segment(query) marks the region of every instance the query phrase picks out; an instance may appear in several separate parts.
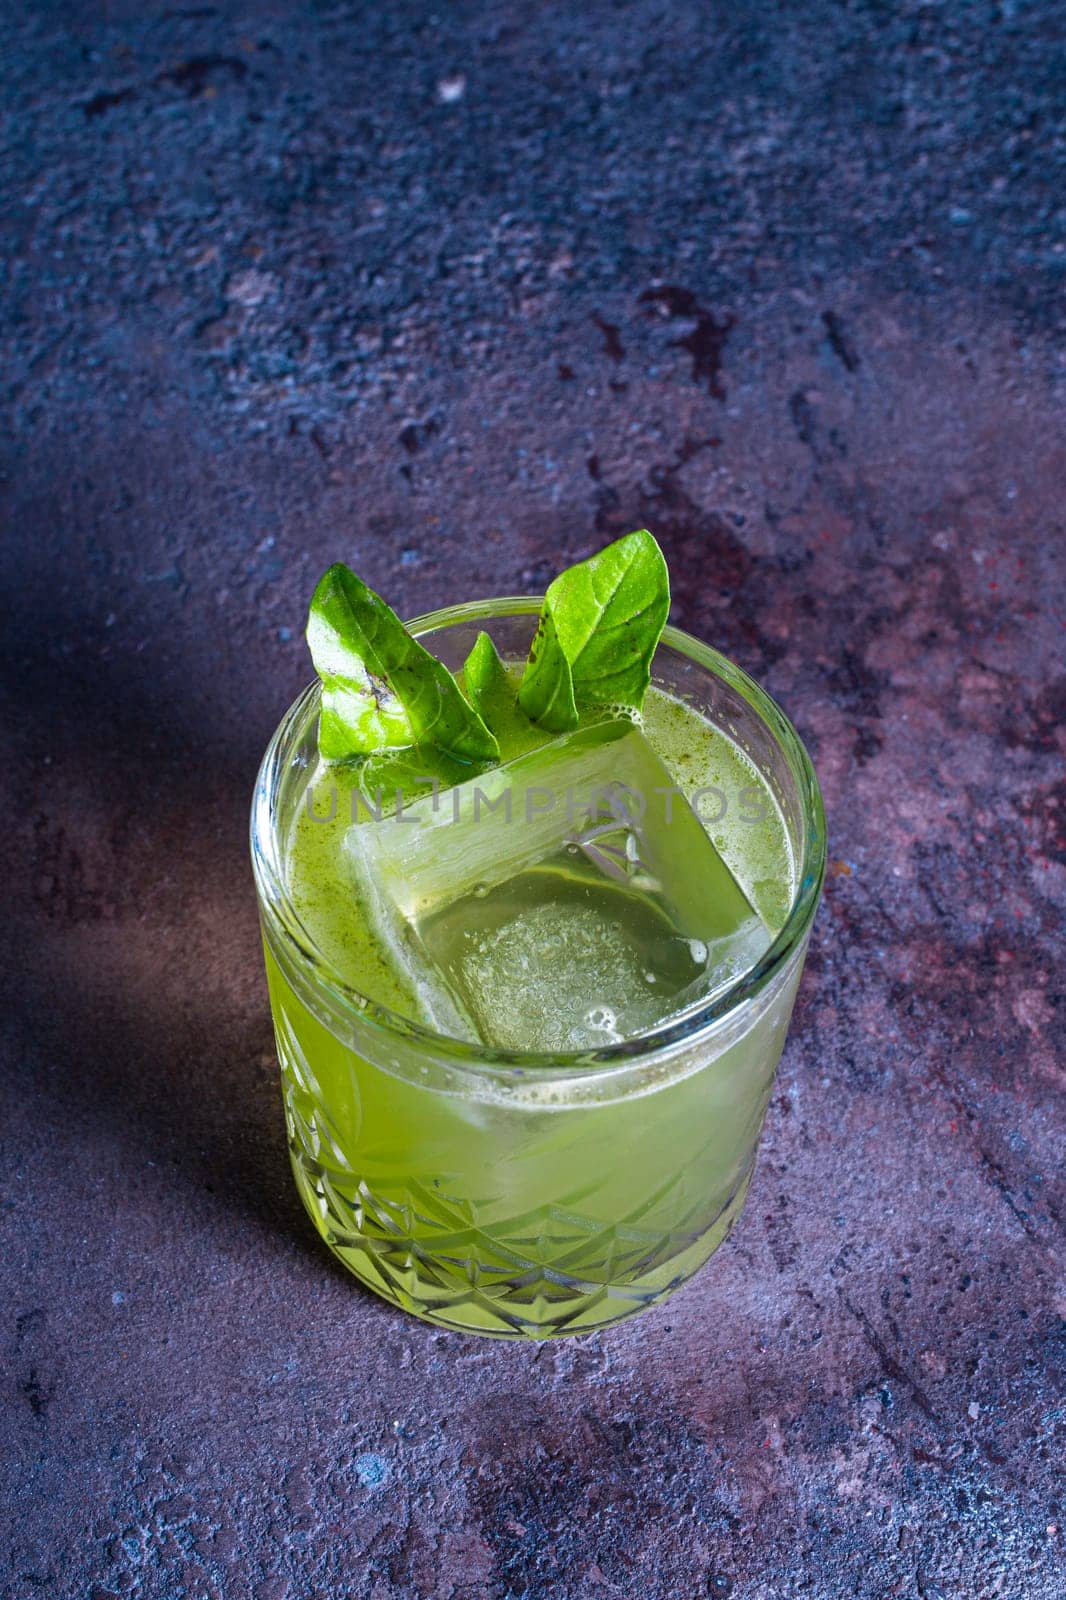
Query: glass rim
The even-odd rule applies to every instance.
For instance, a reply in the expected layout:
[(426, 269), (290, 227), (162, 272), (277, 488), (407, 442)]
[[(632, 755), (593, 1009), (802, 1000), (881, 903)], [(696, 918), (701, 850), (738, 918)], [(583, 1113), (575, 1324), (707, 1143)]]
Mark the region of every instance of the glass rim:
[[(257, 775), (250, 820), (251, 855), (261, 914), (336, 1013), (373, 1030), (385, 1044), (402, 1040), (475, 1075), (510, 1077), (529, 1068), (548, 1078), (608, 1076), (712, 1035), (770, 984), (806, 938), (819, 900), (826, 865), (826, 832), (822, 795), (810, 757), (789, 718), (756, 680), (714, 648), (673, 625), (665, 627), (658, 649), (666, 645), (739, 691), (760, 718), (788, 759), (797, 787), (804, 828), (802, 856), (797, 862), (797, 881), (786, 920), (758, 962), (707, 1005), (627, 1039), (607, 1045), (569, 1052), (508, 1050), (448, 1035), (379, 1003), (347, 983), (319, 949), (297, 911), (284, 879), (271, 802), (287, 766), (288, 747), (295, 733), (302, 732), (321, 689), (317, 679), (308, 684), (284, 714), (268, 744)], [(419, 615), (405, 625), (418, 637), (458, 624), (540, 613), (542, 597), (524, 595), (497, 597), (456, 604)]]

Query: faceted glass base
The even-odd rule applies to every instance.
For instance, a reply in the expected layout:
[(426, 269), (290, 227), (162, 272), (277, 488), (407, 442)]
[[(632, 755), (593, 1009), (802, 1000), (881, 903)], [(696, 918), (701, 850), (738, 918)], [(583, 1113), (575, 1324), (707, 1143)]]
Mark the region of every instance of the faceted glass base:
[[(743, 1205), (753, 1168), (749, 1164), (721, 1211), (708, 1222), (705, 1206), (697, 1206), (698, 1220), (685, 1216), (684, 1195), (677, 1193), (676, 1225), (668, 1233), (650, 1230), (641, 1222), (648, 1203), (609, 1226), (581, 1215), (579, 1194), (513, 1217), (493, 1219), (491, 1230), (478, 1227), (467, 1206), (454, 1206), (436, 1190), (414, 1181), (373, 1193), (365, 1182), (338, 1172), (334, 1155), (327, 1169), (310, 1151), (315, 1141), (290, 1100), (287, 1109), (291, 1137), (290, 1150), (297, 1187), (315, 1227), (331, 1250), (365, 1286), (407, 1312), (446, 1328), (497, 1337), (542, 1339), (591, 1331), (627, 1318), (661, 1301), (690, 1278), (724, 1240)], [(656, 1214), (671, 1201), (670, 1188), (682, 1188), (680, 1174), (664, 1184), (654, 1197)]]

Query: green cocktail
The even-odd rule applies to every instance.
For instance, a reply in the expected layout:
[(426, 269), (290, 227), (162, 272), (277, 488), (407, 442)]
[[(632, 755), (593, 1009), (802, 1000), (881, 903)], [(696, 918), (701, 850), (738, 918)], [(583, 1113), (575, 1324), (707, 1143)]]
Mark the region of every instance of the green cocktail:
[[(398, 765), (324, 761), (315, 742), (321, 701), (317, 684), (290, 709), (265, 756), (253, 813), (253, 846), (294, 1173), (307, 1209), (326, 1243), (365, 1284), (403, 1308), (446, 1326), (495, 1335), (549, 1336), (601, 1327), (666, 1297), (716, 1249), (743, 1205), (823, 873), (823, 828), (817, 786), (797, 736), (771, 701), (733, 666), (688, 637), (668, 629), (657, 649), (638, 727), (587, 709), (564, 737), (498, 721), (499, 759), (477, 779), (438, 783), (432, 796)], [(514, 675), (533, 637), (537, 601), (486, 602), (424, 618), (411, 631), (456, 672), (484, 628)], [(400, 818), (393, 792), (367, 779), (397, 778)]]

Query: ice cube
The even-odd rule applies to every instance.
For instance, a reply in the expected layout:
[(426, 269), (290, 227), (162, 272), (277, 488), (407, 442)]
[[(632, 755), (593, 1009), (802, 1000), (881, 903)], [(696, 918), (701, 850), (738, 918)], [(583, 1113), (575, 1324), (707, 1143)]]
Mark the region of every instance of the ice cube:
[(616, 720), (577, 731), (456, 787), (418, 800), (397, 815), (352, 826), (346, 839), (361, 893), (380, 935), (416, 986), (431, 1021), (440, 1028), (505, 1048), (539, 1050), (590, 1048), (639, 1033), (709, 997), (753, 964), (771, 938), (645, 736), (634, 725)]

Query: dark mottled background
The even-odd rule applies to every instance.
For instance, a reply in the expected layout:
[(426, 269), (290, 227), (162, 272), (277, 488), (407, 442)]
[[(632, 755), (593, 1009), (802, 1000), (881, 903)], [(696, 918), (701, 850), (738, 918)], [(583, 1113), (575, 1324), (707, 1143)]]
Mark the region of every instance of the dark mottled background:
[[(15, 1600), (393, 1600), (646, 1600), (1062, 1596), (1062, 1206), (1061, 978), (1064, 664), (1062, 349), (1064, 5), (1043, 0), (493, 3), (53, 4), (5, 5), (0, 25), (5, 649), (2, 1344), (0, 1593)], [(476, 594), (536, 589), (561, 565), (641, 522), (658, 532), (676, 578), (675, 620), (735, 656), (782, 700), (811, 746), (827, 793), (833, 865), (751, 1200), (731, 1243), (670, 1306), (604, 1336), (539, 1348), (505, 1347), (429, 1330), (377, 1304), (332, 1267), (301, 1214), (289, 1177), (245, 843), (245, 811), (259, 751), (308, 669), (300, 629), (309, 586), (327, 561), (345, 558), (409, 612)]]

